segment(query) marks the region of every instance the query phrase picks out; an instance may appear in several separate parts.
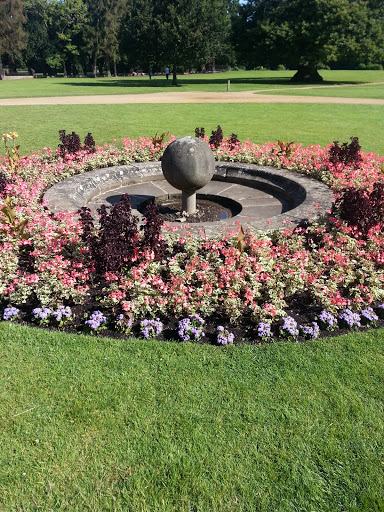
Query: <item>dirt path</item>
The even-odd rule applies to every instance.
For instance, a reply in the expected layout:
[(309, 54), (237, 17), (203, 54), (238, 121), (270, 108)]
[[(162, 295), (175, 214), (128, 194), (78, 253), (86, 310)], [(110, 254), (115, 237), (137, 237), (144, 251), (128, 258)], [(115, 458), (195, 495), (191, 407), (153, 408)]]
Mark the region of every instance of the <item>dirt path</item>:
[(175, 103), (299, 103), (344, 104), (384, 105), (384, 99), (355, 98), (333, 97), (309, 96), (299, 96), (264, 94), (259, 94), (259, 91), (226, 92), (176, 92), (137, 94), (105, 95), (77, 96), (47, 97), (19, 98), (0, 99), (0, 106), (57, 105), (110, 104), (127, 104), (162, 103), (166, 104)]

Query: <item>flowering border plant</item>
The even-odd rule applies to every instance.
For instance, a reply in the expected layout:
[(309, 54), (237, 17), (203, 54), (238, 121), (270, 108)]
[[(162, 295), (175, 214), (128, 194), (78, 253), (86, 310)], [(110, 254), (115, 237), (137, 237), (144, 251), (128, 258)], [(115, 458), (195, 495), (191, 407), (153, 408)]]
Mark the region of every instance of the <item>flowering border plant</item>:
[[(287, 312), (301, 300), (321, 313), (291, 329), (281, 328), (281, 333), (294, 338), (298, 329), (305, 337), (315, 337), (316, 330), (312, 322), (328, 330), (336, 328), (336, 321), (348, 327), (345, 310), (361, 315), (361, 322), (372, 325), (377, 321), (362, 313), (372, 307), (380, 319), (384, 314), (375, 305), (384, 303), (384, 222), (380, 192), (384, 183), (384, 157), (362, 152), (355, 142), (347, 158), (331, 145), (326, 147), (295, 144), (270, 143), (261, 145), (225, 138), (213, 141), (211, 147), (217, 160), (245, 162), (281, 167), (308, 175), (329, 185), (335, 193), (336, 205), (328, 219), (298, 227), (287, 223), (284, 230), (264, 233), (245, 232), (240, 248), (237, 239), (238, 228), (216, 240), (198, 239), (185, 230), (161, 233), (155, 210), (150, 212), (151, 220), (142, 232), (134, 227), (128, 203), (108, 213), (106, 208), (100, 212), (102, 229), (84, 214), (82, 221), (75, 215), (64, 211), (51, 215), (41, 198), (46, 188), (68, 177), (97, 168), (139, 161), (158, 160), (174, 136), (159, 138), (122, 139), (122, 147), (107, 145), (65, 153), (48, 149), (19, 157), (17, 167), (6, 157), (0, 157), (0, 289), (3, 311), (12, 307), (25, 311), (29, 304), (52, 311), (44, 318), (36, 316), (36, 322), (53, 325), (74, 321), (73, 316), (56, 313), (69, 305), (71, 309), (90, 304), (90, 297), (97, 295), (103, 314), (113, 316), (112, 325), (119, 310), (129, 318), (174, 318), (178, 321), (197, 315), (203, 319), (216, 318), (220, 324), (246, 322), (254, 327), (253, 331), (259, 340), (269, 340), (287, 321)], [(133, 239), (128, 243), (118, 238), (119, 260), (112, 265), (110, 257), (111, 235), (119, 238), (131, 233)], [(12, 200), (11, 216), (27, 228), (20, 237), (2, 208)], [(342, 200), (347, 192), (353, 200), (347, 208)], [(374, 221), (364, 222), (366, 212), (374, 212)], [(91, 332), (106, 325), (104, 321), (96, 329), (86, 323)], [(356, 216), (355, 207), (362, 208)], [(122, 330), (131, 328), (128, 322)]]

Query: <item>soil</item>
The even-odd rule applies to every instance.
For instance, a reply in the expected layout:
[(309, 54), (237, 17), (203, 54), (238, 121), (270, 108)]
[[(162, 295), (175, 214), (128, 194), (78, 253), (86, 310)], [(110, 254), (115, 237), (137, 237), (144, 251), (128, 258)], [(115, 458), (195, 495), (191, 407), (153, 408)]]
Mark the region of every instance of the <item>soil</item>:
[[(100, 295), (100, 288), (92, 290), (88, 302), (82, 305), (71, 305), (73, 319), (63, 326), (59, 328), (44, 325), (40, 327), (55, 331), (59, 331), (74, 334), (83, 334), (88, 333), (85, 329), (85, 315), (100, 310), (108, 318), (106, 327), (91, 334), (101, 338), (126, 339), (130, 337), (142, 338), (140, 331), (140, 319), (135, 322), (129, 335), (117, 332), (113, 326), (109, 326), (108, 319), (111, 323), (120, 311), (104, 310), (97, 299)], [(301, 335), (291, 341), (281, 337), (274, 337), (268, 340), (262, 340), (257, 335), (257, 326), (250, 317), (245, 314), (236, 322), (232, 323), (226, 318), (216, 315), (206, 318), (204, 328), (205, 336), (200, 340), (193, 343), (217, 345), (217, 326), (221, 325), (226, 327), (234, 336), (234, 345), (261, 345), (285, 341), (300, 342), (308, 341)], [(288, 302), (287, 314), (295, 319), (298, 325), (309, 324), (316, 320), (322, 309), (311, 304), (305, 294), (291, 298)], [(181, 342), (177, 335), (179, 318), (174, 317), (160, 318), (164, 325), (162, 333), (156, 337), (159, 341), (166, 342), (176, 341)], [(349, 334), (358, 331), (362, 332), (377, 328), (384, 328), (384, 319), (378, 319), (376, 326), (362, 326), (361, 328), (352, 330), (339, 328), (333, 331), (320, 331), (319, 339)], [(30, 304), (21, 308), (19, 323), (36, 327), (36, 322), (33, 321), (31, 311), (38, 304)], [(7, 305), (4, 301), (0, 306), (2, 312)], [(375, 309), (375, 305), (371, 306)]]

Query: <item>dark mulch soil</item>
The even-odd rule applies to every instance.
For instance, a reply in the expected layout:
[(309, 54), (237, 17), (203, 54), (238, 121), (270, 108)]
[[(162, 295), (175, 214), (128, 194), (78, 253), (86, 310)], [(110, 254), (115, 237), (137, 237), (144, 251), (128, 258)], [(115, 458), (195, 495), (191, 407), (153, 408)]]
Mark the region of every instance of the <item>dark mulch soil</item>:
[[(85, 329), (85, 315), (100, 310), (108, 318), (106, 327), (92, 334), (98, 337), (107, 337), (119, 339), (125, 339), (130, 336), (142, 338), (140, 331), (140, 322), (143, 318), (136, 321), (129, 336), (116, 331), (112, 325), (116, 316), (122, 311), (102, 308), (96, 299), (101, 294), (94, 290), (86, 304), (80, 305), (71, 305), (73, 319), (58, 329), (49, 325), (41, 325), (45, 328), (75, 334), (88, 333)], [(205, 319), (206, 323), (204, 328), (205, 336), (197, 343), (217, 345), (217, 326), (222, 325), (235, 335), (235, 344), (247, 344), (252, 345), (286, 341), (285, 338), (275, 337), (267, 341), (260, 339), (257, 335), (257, 325), (253, 323), (250, 317), (244, 316), (237, 322), (232, 324), (225, 318), (218, 316), (212, 316)], [(321, 308), (314, 306), (306, 295), (294, 296), (289, 302), (289, 306), (286, 310), (287, 314), (295, 319), (298, 325), (309, 324), (316, 320), (316, 316), (321, 313)], [(164, 325), (164, 331), (156, 338), (163, 342), (176, 341), (182, 342), (177, 335), (179, 318), (174, 317), (160, 318)], [(32, 309), (39, 306), (32, 304), (27, 306), (19, 307), (21, 311), (19, 322), (31, 326), (36, 326), (31, 313)], [(349, 334), (352, 330), (339, 328), (333, 331), (321, 331), (319, 338)], [(384, 327), (384, 319), (379, 319), (375, 328)], [(361, 327), (358, 331), (365, 331), (373, 328), (373, 325)], [(0, 313), (8, 305), (6, 303), (0, 303)], [(305, 342), (304, 337), (300, 336), (292, 341)]]

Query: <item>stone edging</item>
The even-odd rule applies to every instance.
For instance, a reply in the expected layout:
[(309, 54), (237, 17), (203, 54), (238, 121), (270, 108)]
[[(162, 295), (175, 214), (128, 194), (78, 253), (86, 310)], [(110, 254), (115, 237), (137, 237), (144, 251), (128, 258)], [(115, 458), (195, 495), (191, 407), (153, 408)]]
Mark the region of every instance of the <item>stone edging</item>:
[[(333, 200), (333, 193), (326, 185), (316, 180), (292, 171), (253, 164), (225, 162), (216, 162), (214, 180), (227, 181), (246, 185), (252, 183), (254, 188), (272, 189), (290, 199), (293, 204), (293, 208), (285, 213), (271, 217), (268, 221), (253, 219), (248, 210), (246, 217), (241, 215), (217, 222), (189, 225), (194, 230), (204, 231), (206, 236), (217, 236), (220, 232), (232, 230), (240, 222), (244, 229), (259, 230), (265, 231), (283, 228), (287, 222), (297, 225), (306, 218), (316, 219), (330, 210)], [(56, 184), (46, 191), (44, 198), (50, 210), (54, 212), (65, 210), (76, 212), (80, 207), (85, 206), (95, 197), (105, 192), (132, 184), (141, 183), (163, 179), (160, 162), (144, 162), (99, 169), (74, 176)], [(185, 230), (186, 225), (175, 224)], [(238, 197), (234, 199), (241, 203)]]

